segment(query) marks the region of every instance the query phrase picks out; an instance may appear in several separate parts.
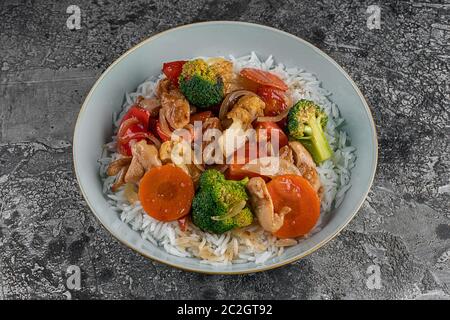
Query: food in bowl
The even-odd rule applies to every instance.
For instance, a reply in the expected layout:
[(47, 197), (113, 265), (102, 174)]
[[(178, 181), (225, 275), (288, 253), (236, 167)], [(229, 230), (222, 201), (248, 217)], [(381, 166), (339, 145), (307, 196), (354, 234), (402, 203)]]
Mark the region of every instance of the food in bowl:
[(114, 135), (105, 146), (100, 171), (104, 184), (103, 190), (110, 204), (120, 215), (122, 220), (141, 233), (142, 237), (176, 256), (199, 258), (202, 263), (215, 264), (245, 263), (251, 261), (259, 264), (282, 254), (286, 247), (292, 246), (317, 231), (320, 219), (340, 204), (349, 188), (350, 171), (355, 161), (355, 151), (342, 127), (344, 123), (335, 104), (329, 99), (330, 93), (323, 89), (315, 76), (297, 68), (287, 68), (281, 64), (275, 64), (272, 56), (262, 62), (255, 53), (239, 58), (200, 58), (163, 63), (161, 75), (150, 78), (139, 86), (135, 92), (126, 95), (122, 111), (114, 117)]

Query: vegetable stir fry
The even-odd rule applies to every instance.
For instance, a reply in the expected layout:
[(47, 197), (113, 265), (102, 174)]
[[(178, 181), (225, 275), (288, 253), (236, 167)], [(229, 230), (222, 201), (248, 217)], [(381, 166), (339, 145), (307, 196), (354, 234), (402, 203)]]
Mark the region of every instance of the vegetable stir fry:
[(190, 223), (202, 231), (218, 234), (256, 224), (275, 236), (284, 239), (296, 238), (308, 234), (317, 223), (320, 213), (321, 184), (317, 170), (318, 165), (332, 156), (332, 151), (324, 131), (327, 124), (327, 115), (313, 101), (305, 100), (294, 101), (288, 85), (275, 73), (253, 68), (244, 68), (238, 72), (234, 71), (233, 62), (221, 58), (172, 61), (163, 64), (162, 71), (165, 76), (159, 81), (155, 97), (138, 97), (133, 105), (122, 118), (117, 132), (116, 149), (120, 156), (109, 164), (107, 175), (116, 177), (111, 191), (123, 190), (130, 205), (139, 202), (146, 213), (153, 218), (163, 222), (178, 221), (181, 229), (185, 230)]

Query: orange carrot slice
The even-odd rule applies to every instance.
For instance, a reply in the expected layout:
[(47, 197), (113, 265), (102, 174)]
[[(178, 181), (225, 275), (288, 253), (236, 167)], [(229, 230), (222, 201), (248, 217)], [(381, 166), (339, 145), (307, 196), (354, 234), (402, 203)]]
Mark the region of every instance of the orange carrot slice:
[(145, 212), (155, 219), (162, 221), (173, 221), (181, 218), (189, 213), (194, 195), (194, 185), (190, 176), (180, 168), (168, 163), (167, 165), (150, 169), (140, 181), (139, 190), (139, 199)]
[(273, 234), (279, 238), (295, 238), (309, 233), (316, 224), (320, 215), (320, 200), (317, 194), (308, 181), (303, 177), (295, 175), (282, 175), (275, 178), (267, 184), (267, 187), (272, 199), (274, 206), (274, 210), (278, 213), (282, 211), (285, 206), (292, 210), (284, 216), (284, 225)]

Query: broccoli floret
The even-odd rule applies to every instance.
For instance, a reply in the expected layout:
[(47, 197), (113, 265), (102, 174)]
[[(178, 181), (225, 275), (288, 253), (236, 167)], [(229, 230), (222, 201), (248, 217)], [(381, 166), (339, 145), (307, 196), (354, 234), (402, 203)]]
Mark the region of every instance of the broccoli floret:
[(332, 150), (327, 140), (324, 132), (328, 119), (328, 117), (321, 108), (311, 101), (302, 99), (297, 102), (290, 110), (288, 114), (288, 122), (287, 126), (289, 134), (291, 138), (299, 140), (311, 154), (314, 160), (318, 164), (328, 159), (332, 156)]
[(179, 86), (182, 93), (183, 93), (190, 103), (201, 108), (205, 108), (220, 103), (224, 96), (224, 86), (222, 77), (218, 74), (202, 59), (197, 59), (195, 60), (189, 61), (183, 65), (182, 72), (179, 78)]
[(236, 226), (235, 227), (239, 228), (247, 226), (253, 223), (253, 214), (249, 208), (247, 207), (245, 207), (238, 215), (234, 217), (234, 222)]
[(250, 225), (253, 221), (253, 215), (249, 208), (245, 206), (237, 215), (227, 217), (233, 207), (240, 203), (246, 203), (248, 199), (245, 187), (248, 182), (248, 178), (238, 181), (226, 180), (223, 174), (216, 170), (211, 169), (203, 172), (200, 178), (199, 189), (193, 200), (192, 209), (192, 220), (195, 225), (203, 230), (218, 234), (223, 233), (237, 227), (244, 227)]

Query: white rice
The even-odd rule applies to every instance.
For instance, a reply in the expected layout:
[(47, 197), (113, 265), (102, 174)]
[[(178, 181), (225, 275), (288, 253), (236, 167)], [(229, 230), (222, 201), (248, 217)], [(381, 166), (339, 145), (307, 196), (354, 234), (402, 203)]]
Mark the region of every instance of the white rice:
[[(195, 257), (201, 259), (201, 263), (216, 265), (224, 265), (234, 263), (244, 263), (252, 261), (258, 264), (262, 264), (270, 259), (281, 255), (285, 249), (277, 243), (277, 238), (265, 231), (257, 224), (244, 228), (227, 232), (221, 235), (203, 232), (190, 222), (185, 232), (180, 229), (178, 222), (162, 222), (154, 219), (145, 213), (140, 204), (130, 205), (125, 198), (122, 190), (113, 194), (111, 188), (115, 178), (106, 176), (106, 170), (109, 163), (118, 157), (118, 153), (113, 153), (116, 144), (114, 136), (112, 141), (105, 146), (103, 157), (99, 160), (100, 166), (100, 173), (104, 183), (103, 190), (112, 209), (118, 212), (122, 221), (130, 225), (132, 229), (140, 232), (142, 237), (173, 255), (183, 257)], [(287, 68), (282, 64), (275, 64), (272, 55), (262, 62), (253, 51), (250, 55), (237, 58), (230, 56), (236, 72), (245, 67), (253, 67), (274, 72), (280, 76), (289, 87), (294, 101), (301, 99), (309, 99), (322, 107), (329, 117), (326, 131), (326, 135), (331, 146), (334, 151), (334, 156), (320, 165), (318, 170), (324, 191), (321, 203), (321, 219), (333, 209), (339, 207), (343, 200), (346, 192), (350, 187), (350, 170), (355, 166), (355, 148), (351, 146), (346, 133), (342, 128), (344, 121), (340, 116), (338, 107), (328, 97), (332, 94), (320, 86), (320, 81), (312, 74), (298, 68)], [(158, 81), (165, 76), (152, 77), (139, 85), (136, 91), (125, 95), (125, 100), (121, 113), (113, 115), (113, 122), (116, 129), (122, 117), (133, 104), (137, 97), (141, 95), (147, 98), (154, 96)], [(320, 230), (321, 220), (314, 230), (307, 237)]]

